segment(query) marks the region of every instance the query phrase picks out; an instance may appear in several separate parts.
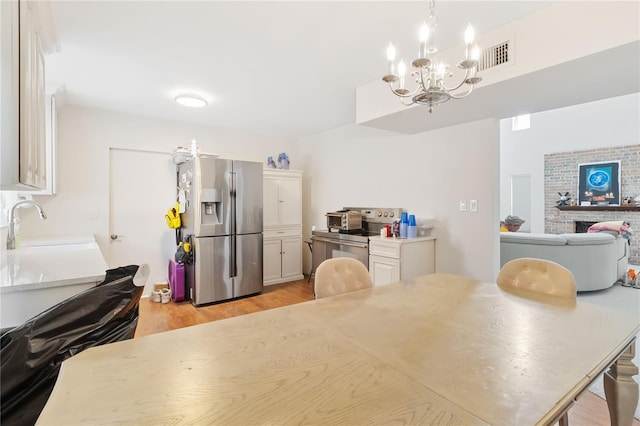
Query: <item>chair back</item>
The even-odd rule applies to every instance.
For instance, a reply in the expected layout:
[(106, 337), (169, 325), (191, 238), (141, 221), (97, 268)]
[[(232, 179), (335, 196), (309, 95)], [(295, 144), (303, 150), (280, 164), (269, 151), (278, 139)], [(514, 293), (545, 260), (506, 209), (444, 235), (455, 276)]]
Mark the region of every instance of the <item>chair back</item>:
[(512, 260), (506, 263), (499, 272), (497, 279), (497, 284), (502, 288), (515, 288), (524, 289), (540, 293), (571, 299), (576, 299), (577, 294), (575, 280), (573, 274), (567, 269), (561, 265), (552, 261), (532, 258), (522, 258)]
[(317, 268), (315, 272), (314, 290), (316, 299), (326, 297), (357, 290), (372, 287), (373, 283), (368, 271), (364, 264), (355, 259), (342, 257), (328, 259), (322, 262)]

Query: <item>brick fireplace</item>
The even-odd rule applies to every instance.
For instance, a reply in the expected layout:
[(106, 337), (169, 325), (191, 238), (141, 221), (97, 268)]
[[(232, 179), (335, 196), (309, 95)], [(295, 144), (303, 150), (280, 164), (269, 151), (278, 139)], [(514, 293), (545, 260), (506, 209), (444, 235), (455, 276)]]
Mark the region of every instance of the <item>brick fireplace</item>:
[(629, 263), (640, 266), (640, 211), (624, 211), (616, 208), (592, 210), (578, 207), (571, 210), (560, 210), (556, 208), (559, 193), (570, 192), (571, 198), (575, 199), (578, 186), (578, 174), (579, 164), (596, 162), (620, 161), (621, 180), (620, 189), (621, 198), (628, 196), (640, 197), (640, 145), (628, 146), (548, 154), (544, 155), (545, 232), (554, 234), (579, 232), (576, 224), (581, 223), (581, 227), (589, 223), (605, 221), (628, 221), (634, 232), (629, 249)]

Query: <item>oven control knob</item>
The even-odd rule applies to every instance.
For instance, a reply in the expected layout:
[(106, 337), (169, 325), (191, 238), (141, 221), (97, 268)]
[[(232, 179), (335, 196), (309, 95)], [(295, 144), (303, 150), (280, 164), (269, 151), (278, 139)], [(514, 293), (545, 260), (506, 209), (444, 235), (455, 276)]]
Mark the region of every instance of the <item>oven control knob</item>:
[(388, 212), (384, 212), (384, 217), (388, 217)]
[(389, 215), (389, 217), (394, 217), (394, 213), (392, 212), (390, 212)]
[(378, 212), (377, 215), (378, 217), (382, 217), (382, 213), (380, 212)]

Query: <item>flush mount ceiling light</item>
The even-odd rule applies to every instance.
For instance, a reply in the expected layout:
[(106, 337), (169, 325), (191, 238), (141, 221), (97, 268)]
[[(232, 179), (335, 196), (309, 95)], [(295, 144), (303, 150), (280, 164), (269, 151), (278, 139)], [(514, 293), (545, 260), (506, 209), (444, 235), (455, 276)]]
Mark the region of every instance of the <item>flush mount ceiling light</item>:
[(191, 95), (183, 94), (184, 95), (179, 95), (175, 97), (175, 101), (180, 104), (185, 106), (197, 108), (203, 107), (208, 104), (206, 100), (199, 96), (195, 95)]
[[(435, 59), (435, 55), (438, 51), (435, 41), (435, 35), (438, 19), (435, 13), (435, 1), (431, 0), (429, 17), (422, 25), (419, 32), (419, 51), (418, 58), (413, 61), (412, 65), (416, 70), (410, 74), (418, 85), (412, 92), (405, 87), (406, 66), (402, 58), (396, 66), (394, 62), (396, 52), (394, 47), (390, 42), (387, 51), (387, 57), (389, 64), (389, 73), (382, 78), (387, 83), (394, 94), (399, 97), (404, 105), (422, 104), (428, 106), (430, 114), (432, 111), (432, 107), (445, 102), (452, 98), (457, 99), (463, 98), (470, 94), (475, 84), (482, 80), (476, 75), (480, 50), (474, 42), (475, 34), (473, 27), (469, 24), (465, 32), (465, 59), (457, 64), (458, 68), (465, 70), (464, 78), (456, 85), (449, 87), (445, 85), (444, 80), (454, 76), (448, 69), (449, 65)], [(468, 85), (468, 91), (461, 94), (452, 94), (465, 84)]]

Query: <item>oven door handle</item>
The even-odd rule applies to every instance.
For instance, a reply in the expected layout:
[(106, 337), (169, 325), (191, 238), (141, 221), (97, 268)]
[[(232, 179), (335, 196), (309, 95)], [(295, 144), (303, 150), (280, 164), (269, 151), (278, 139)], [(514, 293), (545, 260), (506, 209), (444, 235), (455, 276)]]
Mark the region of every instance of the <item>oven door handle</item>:
[(336, 240), (322, 238), (314, 237), (313, 236), (312, 241), (316, 241), (328, 243), (333, 244), (342, 245), (351, 247), (362, 248), (368, 248), (368, 244), (361, 244)]

